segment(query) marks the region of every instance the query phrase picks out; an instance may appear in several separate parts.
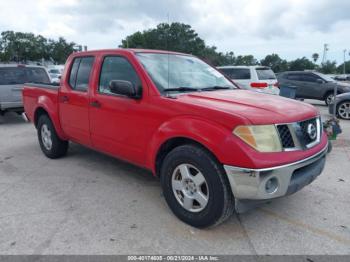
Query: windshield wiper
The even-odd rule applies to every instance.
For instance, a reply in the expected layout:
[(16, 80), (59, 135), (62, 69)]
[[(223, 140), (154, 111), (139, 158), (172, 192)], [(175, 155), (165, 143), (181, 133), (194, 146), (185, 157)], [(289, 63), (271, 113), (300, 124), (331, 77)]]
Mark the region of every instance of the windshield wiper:
[(163, 90), (166, 91), (177, 91), (181, 92), (192, 91), (198, 91), (202, 90), (198, 88), (184, 87), (178, 87), (176, 88), (167, 88)]
[(209, 87), (202, 88), (199, 90), (204, 91), (219, 90), (233, 89), (231, 87), (225, 86), (213, 86)]

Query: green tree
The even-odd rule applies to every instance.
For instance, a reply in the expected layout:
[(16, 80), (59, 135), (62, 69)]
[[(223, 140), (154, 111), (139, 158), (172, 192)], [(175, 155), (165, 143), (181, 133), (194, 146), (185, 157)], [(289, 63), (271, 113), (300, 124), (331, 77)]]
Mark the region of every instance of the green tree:
[(321, 72), (325, 74), (332, 74), (337, 72), (336, 61), (331, 61), (327, 60), (326, 62), (322, 63), (319, 69), (320, 71)]
[(138, 31), (122, 40), (120, 47), (125, 48), (141, 48), (165, 50), (188, 53), (198, 56), (210, 63), (216, 66), (226, 64), (232, 62), (233, 52), (224, 54), (217, 51), (215, 46), (206, 46), (204, 40), (200, 38), (196, 32), (192, 29), (190, 25), (176, 22), (170, 24), (166, 23), (158, 24), (156, 28), (143, 31), (143, 32)]
[(312, 58), (314, 63), (316, 63), (319, 58), (319, 54), (318, 53), (314, 53), (313, 55), (312, 53)]
[(74, 50), (75, 43), (72, 42), (68, 43), (64, 38), (60, 38), (56, 41), (51, 39), (47, 39), (40, 35), (35, 35), (31, 33), (26, 33), (10, 31), (5, 31), (1, 33), (0, 42), (0, 60), (6, 62), (13, 61), (17, 62), (38, 61), (42, 59), (46, 60), (50, 59), (57, 63), (64, 63), (69, 54), (71, 54)]
[(316, 67), (316, 65), (311, 61), (305, 57), (303, 57), (289, 62), (289, 70), (294, 71), (311, 70), (315, 69)]
[(67, 58), (70, 54), (74, 52), (74, 46), (77, 45), (73, 42), (67, 42), (64, 38), (60, 37), (57, 41), (51, 39), (50, 38), (48, 47), (49, 51), (49, 55), (52, 60), (57, 64), (64, 64)]
[(235, 61), (235, 65), (247, 65), (245, 66), (257, 65), (259, 64), (257, 59), (252, 55), (240, 55), (236, 57)]
[(263, 59), (260, 62), (261, 65), (270, 67), (275, 73), (284, 71), (288, 70), (288, 64), (286, 60), (280, 58), (278, 54), (270, 54), (272, 55), (268, 55)]
[[(345, 72), (346, 74), (350, 74), (350, 61), (346, 61), (348, 62), (345, 62)], [(340, 74), (343, 74), (344, 63), (340, 64), (337, 68), (337, 72)]]

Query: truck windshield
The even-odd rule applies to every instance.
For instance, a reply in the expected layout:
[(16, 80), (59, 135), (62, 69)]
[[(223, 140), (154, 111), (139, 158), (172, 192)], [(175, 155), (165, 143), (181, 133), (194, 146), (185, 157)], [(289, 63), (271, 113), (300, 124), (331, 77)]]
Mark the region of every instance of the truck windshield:
[(199, 59), (191, 56), (173, 54), (137, 53), (136, 55), (150, 76), (160, 92), (186, 92), (206, 90), (206, 91), (226, 89), (233, 89), (236, 87), (219, 72)]

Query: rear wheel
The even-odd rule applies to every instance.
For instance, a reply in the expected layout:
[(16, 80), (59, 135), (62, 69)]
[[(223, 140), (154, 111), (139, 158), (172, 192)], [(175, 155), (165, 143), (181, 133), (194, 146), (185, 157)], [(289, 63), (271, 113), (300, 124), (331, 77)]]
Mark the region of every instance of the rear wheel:
[(343, 101), (345, 102), (341, 102), (337, 107), (337, 113), (338, 117), (342, 118), (343, 119), (350, 120), (350, 101)]
[(167, 155), (162, 165), (161, 172), (161, 181), (164, 194), (167, 203), (175, 215), (181, 220), (194, 227), (203, 228), (219, 224), (227, 219), (234, 212), (234, 198), (231, 191), (227, 177), (222, 167), (211, 154), (201, 147), (194, 145), (184, 145), (176, 148)]
[(40, 147), (43, 153), (49, 158), (55, 159), (63, 156), (66, 155), (68, 148), (68, 141), (61, 140), (58, 136), (52, 122), (49, 117), (45, 114), (46, 115), (41, 115), (38, 121), (37, 130)]

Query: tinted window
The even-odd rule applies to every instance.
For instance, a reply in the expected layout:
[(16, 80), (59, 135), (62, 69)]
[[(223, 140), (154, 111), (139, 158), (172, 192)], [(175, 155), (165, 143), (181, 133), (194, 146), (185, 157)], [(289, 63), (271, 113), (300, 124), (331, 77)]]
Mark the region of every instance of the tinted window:
[(14, 68), (8, 67), (9, 68), (4, 67), (6, 68), (0, 68), (0, 85), (5, 85), (24, 84), (26, 81), (25, 76), (24, 69), (19, 67), (12, 67)]
[(46, 84), (50, 84), (50, 80), (46, 72), (43, 68), (34, 68), (26, 67), (25, 70), (26, 74), (27, 82), (41, 83)]
[(233, 79), (250, 79), (251, 77), (250, 73), (250, 69), (238, 68), (223, 68), (225, 69), (220, 69), (221, 72), (225, 74), (228, 78)]
[(23, 84), (27, 82), (33, 82), (38, 83), (49, 84), (50, 80), (45, 70), (46, 69), (41, 68), (25, 67), (7, 67), (3, 68), (0, 68), (0, 85), (6, 85)]
[(109, 84), (111, 80), (122, 80), (129, 81), (137, 87), (141, 87), (141, 82), (137, 74), (131, 64), (125, 58), (116, 56), (111, 56), (104, 59), (101, 71), (99, 86), (99, 92), (104, 93), (111, 94), (109, 88)]
[(73, 65), (72, 65), (70, 73), (69, 84), (73, 89), (75, 88), (76, 78), (76, 76), (79, 65), (81, 59), (79, 58), (75, 58), (77, 59), (74, 59)]
[(286, 78), (289, 80), (296, 81), (302, 81), (302, 78), (300, 74), (293, 73), (295, 74), (288, 74)]
[(311, 82), (317, 82), (317, 79), (321, 79), (320, 78), (312, 74), (304, 74), (302, 77), (302, 81)]
[(257, 75), (259, 80), (271, 80), (269, 79), (273, 80), (277, 78), (276, 77), (273, 71), (269, 68), (256, 68)]
[(74, 89), (80, 91), (85, 91), (89, 88), (88, 87), (90, 76), (91, 71), (94, 60), (94, 58), (92, 57), (83, 57), (85, 58), (81, 58), (79, 66), (77, 73), (75, 87)]

